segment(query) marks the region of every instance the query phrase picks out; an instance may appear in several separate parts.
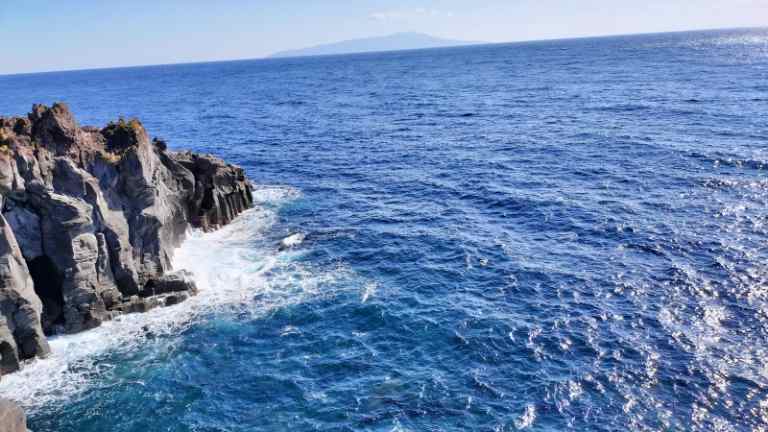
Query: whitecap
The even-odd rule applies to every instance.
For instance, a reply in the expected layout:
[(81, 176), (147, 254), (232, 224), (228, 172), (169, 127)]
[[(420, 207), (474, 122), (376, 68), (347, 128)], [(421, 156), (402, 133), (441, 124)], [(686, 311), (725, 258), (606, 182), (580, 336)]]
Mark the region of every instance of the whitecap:
[(302, 233), (295, 233), (285, 238), (281, 241), (280, 246), (283, 249), (292, 248), (300, 245), (305, 241), (306, 235)]
[(525, 429), (532, 426), (536, 419), (536, 412), (534, 404), (528, 404), (525, 409), (523, 414), (519, 418), (515, 420), (515, 425), (517, 429)]
[(366, 303), (369, 299), (370, 298), (375, 295), (376, 292), (378, 287), (377, 283), (373, 282), (368, 282), (364, 287), (363, 292), (361, 297), (361, 301), (362, 303)]

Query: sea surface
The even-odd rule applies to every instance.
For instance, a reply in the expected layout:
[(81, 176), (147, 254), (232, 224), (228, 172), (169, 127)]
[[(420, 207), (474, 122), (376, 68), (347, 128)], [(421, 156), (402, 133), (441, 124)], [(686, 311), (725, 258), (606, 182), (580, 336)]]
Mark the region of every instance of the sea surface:
[[(256, 185), (256, 207), (224, 229), (208, 234), (193, 232), (174, 258), (175, 266), (195, 272), (201, 295), (179, 306), (126, 317), (89, 332), (54, 339), (52, 356), (0, 381), (0, 395), (18, 400), (28, 411), (34, 432), (447, 431), (756, 431), (768, 429), (768, 29), (629, 36), (296, 59), (277, 59), (7, 76), (0, 76), (0, 114), (24, 115), (34, 103), (68, 102), (82, 124), (101, 125), (120, 116), (141, 118), (151, 134), (168, 140), (172, 148), (209, 152), (243, 166)], [(296, 233), (306, 236), (296, 247), (280, 250), (280, 241)]]

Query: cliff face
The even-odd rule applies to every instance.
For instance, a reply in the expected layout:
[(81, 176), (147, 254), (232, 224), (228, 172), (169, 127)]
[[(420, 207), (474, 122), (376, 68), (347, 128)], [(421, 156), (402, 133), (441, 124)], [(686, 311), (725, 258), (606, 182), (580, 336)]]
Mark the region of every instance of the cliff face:
[(27, 118), (0, 118), (0, 346), (0, 374), (17, 370), (21, 360), (47, 355), (49, 350), (45, 335), (86, 330), (123, 313), (142, 312), (154, 307), (178, 303), (196, 292), (194, 284), (186, 273), (173, 273), (170, 264), (174, 249), (180, 245), (189, 226), (211, 231), (228, 223), (252, 204), (251, 188), (242, 170), (211, 156), (168, 151), (163, 141), (151, 141), (138, 120), (111, 123), (102, 129), (79, 127), (65, 104), (55, 104), (51, 108), (37, 104)]

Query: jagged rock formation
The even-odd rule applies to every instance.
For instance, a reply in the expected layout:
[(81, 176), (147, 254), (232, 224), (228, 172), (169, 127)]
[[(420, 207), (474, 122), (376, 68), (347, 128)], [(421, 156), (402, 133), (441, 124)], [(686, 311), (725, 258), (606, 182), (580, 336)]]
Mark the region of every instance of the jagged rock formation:
[(139, 120), (119, 121), (100, 129), (79, 126), (65, 104), (55, 104), (52, 108), (37, 104), (27, 118), (0, 118), (0, 315), (0, 374), (17, 370), (22, 360), (46, 355), (49, 351), (44, 335), (62, 332), (76, 332), (95, 327), (119, 314), (145, 311), (157, 306), (176, 304), (197, 292), (194, 283), (187, 273), (171, 273), (171, 257), (190, 226), (210, 230), (223, 226), (252, 205), (251, 188), (242, 170), (211, 156), (168, 151), (164, 142), (150, 140)]

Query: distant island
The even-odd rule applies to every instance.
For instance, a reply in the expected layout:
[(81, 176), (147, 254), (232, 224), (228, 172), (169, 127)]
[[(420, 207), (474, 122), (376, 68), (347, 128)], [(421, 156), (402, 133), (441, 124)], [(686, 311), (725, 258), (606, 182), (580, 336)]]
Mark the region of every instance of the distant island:
[(477, 42), (443, 39), (420, 33), (399, 33), (386, 36), (350, 40), (300, 49), (283, 51), (272, 54), (270, 58), (278, 58), (345, 54), (404, 50), (460, 46), (481, 44), (484, 42)]

